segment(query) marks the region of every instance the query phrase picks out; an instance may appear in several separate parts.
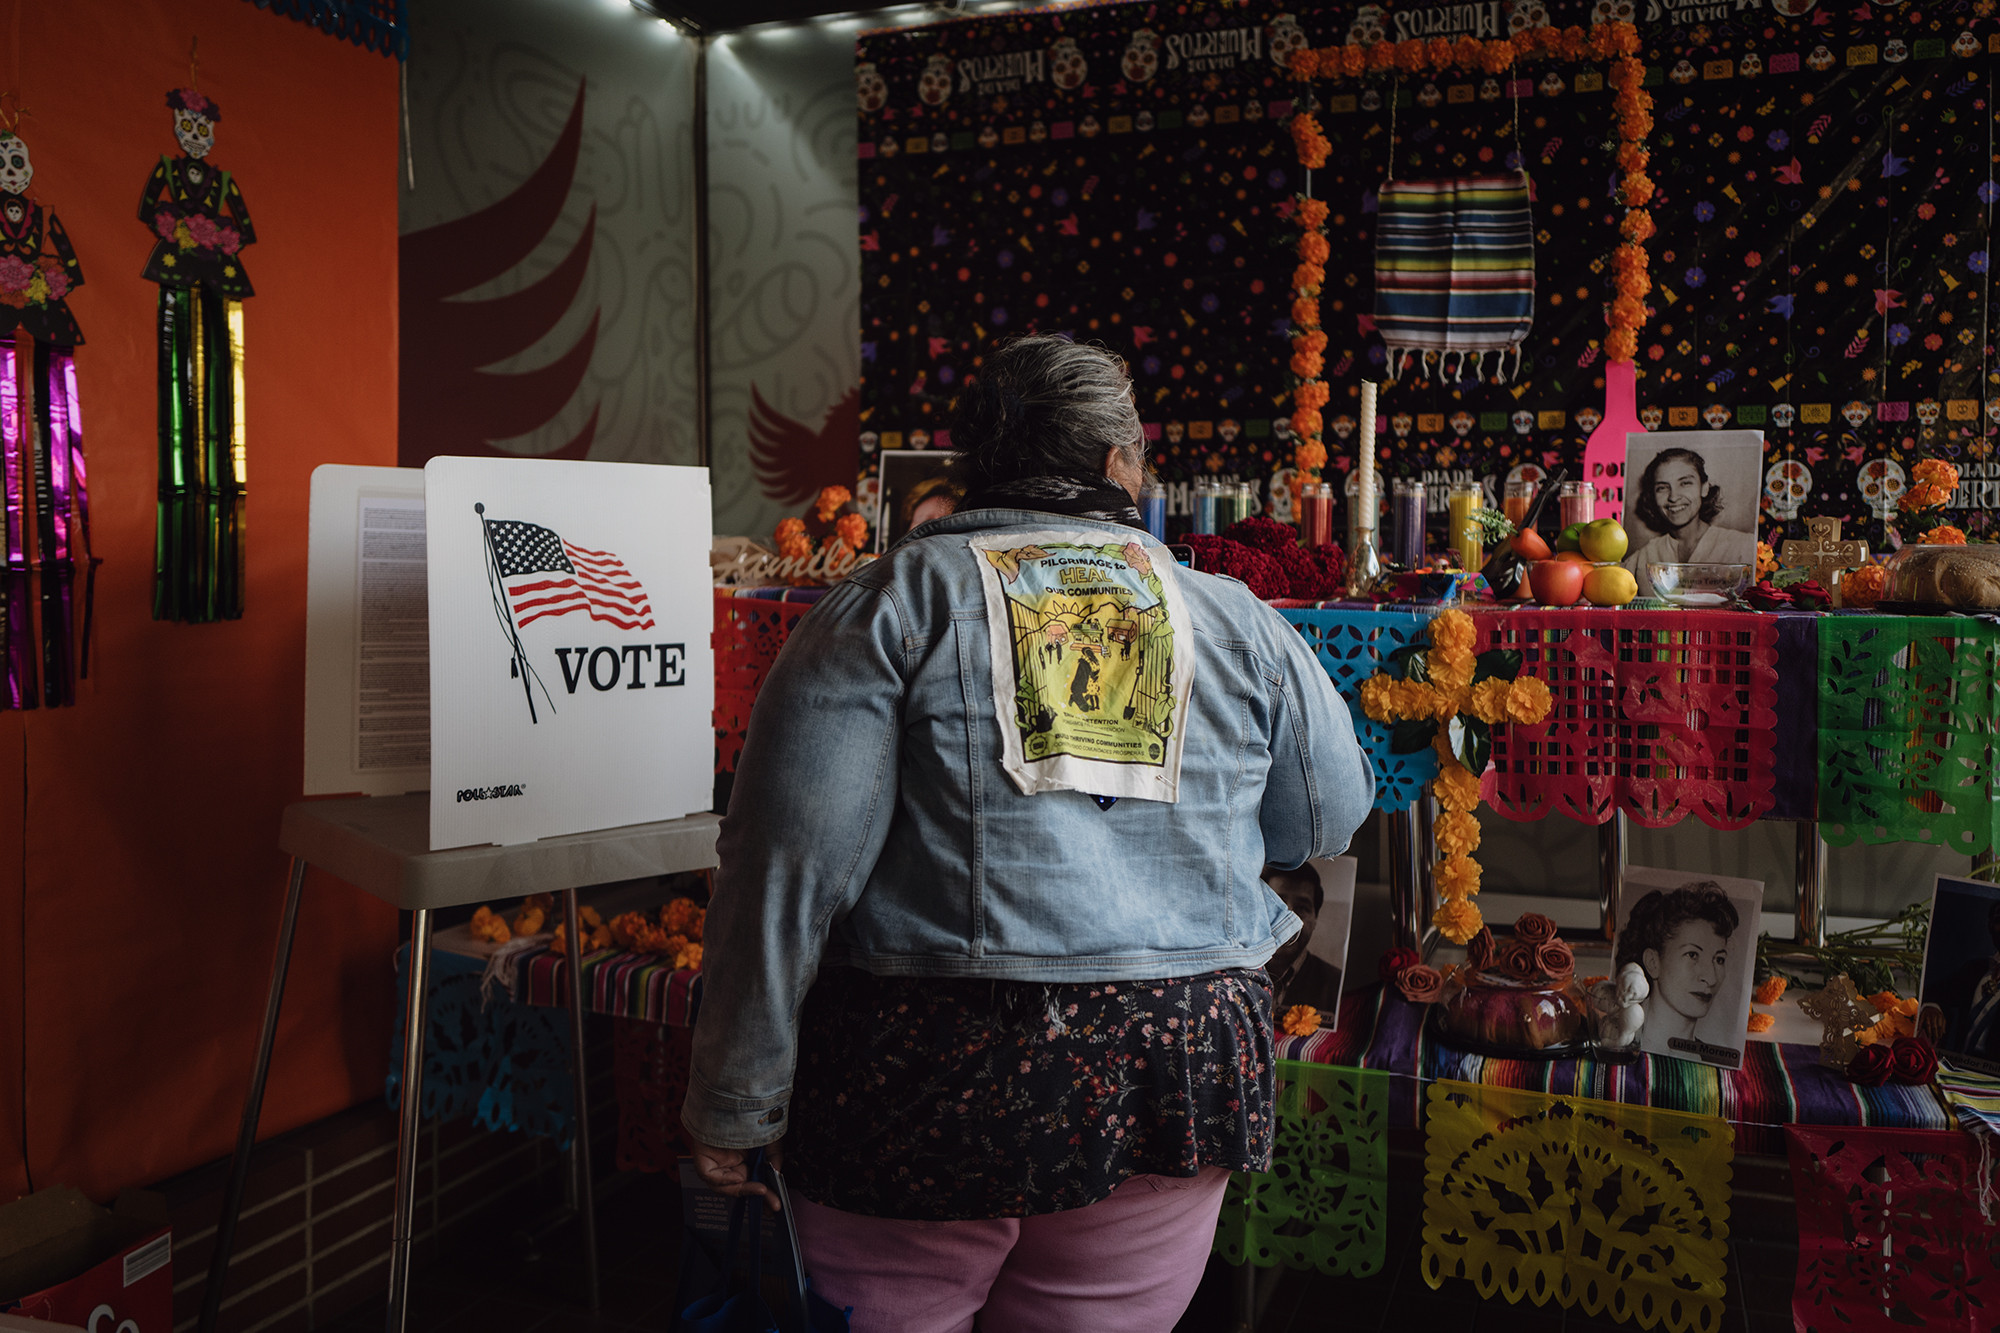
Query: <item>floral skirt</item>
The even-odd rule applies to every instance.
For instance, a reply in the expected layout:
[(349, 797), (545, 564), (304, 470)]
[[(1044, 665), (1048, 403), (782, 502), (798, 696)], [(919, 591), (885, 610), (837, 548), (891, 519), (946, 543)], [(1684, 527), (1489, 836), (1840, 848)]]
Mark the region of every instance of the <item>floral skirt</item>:
[(1274, 1058), (1271, 990), (1264, 970), (1234, 970), (1156, 981), (1061, 984), (926, 977), (881, 977), (840, 966), (826, 969), (805, 1002), (785, 1161), (787, 1184), (818, 1204), (868, 1216), (941, 1221), (1027, 1216), (1079, 1208), (1101, 1201), (1133, 1174), (1193, 1177), (1202, 1167), (1265, 1170), (1271, 1154)]

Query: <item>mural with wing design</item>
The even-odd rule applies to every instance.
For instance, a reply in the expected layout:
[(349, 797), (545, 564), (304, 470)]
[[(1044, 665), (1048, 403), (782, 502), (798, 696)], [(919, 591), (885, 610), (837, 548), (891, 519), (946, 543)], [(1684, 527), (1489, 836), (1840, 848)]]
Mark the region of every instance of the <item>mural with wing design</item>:
[(753, 381), (747, 428), (752, 460), (762, 495), (787, 509), (803, 505), (827, 485), (853, 485), (859, 449), (859, 384), (830, 406), (817, 430), (772, 408)]

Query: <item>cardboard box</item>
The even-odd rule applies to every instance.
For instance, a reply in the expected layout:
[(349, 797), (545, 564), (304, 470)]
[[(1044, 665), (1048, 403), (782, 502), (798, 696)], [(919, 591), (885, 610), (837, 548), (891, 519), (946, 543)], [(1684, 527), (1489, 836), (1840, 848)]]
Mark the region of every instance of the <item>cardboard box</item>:
[(0, 1208), (0, 1311), (39, 1321), (38, 1330), (64, 1325), (98, 1333), (172, 1333), (172, 1242), (165, 1201), (156, 1195), (127, 1190), (109, 1210), (97, 1205), (71, 1186), (54, 1186)]

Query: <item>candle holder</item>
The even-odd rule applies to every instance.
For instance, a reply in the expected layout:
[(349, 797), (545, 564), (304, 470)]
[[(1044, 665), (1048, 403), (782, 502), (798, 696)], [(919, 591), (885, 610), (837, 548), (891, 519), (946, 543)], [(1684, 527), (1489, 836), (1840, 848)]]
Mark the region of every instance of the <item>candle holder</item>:
[(1375, 584), (1384, 572), (1374, 527), (1350, 527), (1350, 537), (1345, 590), (1349, 599), (1363, 599), (1369, 597)]

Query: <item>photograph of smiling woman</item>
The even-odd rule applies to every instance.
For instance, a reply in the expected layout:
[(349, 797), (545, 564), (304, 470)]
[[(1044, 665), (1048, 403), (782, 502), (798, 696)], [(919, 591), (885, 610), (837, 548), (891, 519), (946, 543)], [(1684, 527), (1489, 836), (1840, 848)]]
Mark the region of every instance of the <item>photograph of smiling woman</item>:
[(1684, 873), (1630, 867), (1614, 949), (1614, 975), (1635, 964), (1644, 974), (1648, 988), (1639, 1045), (1642, 1050), (1729, 1068), (1740, 1067), (1746, 1032), (1762, 886), (1751, 881), (1693, 878)]
[(1630, 551), (1623, 563), (1637, 580), (1641, 597), (1655, 595), (1648, 570), (1654, 563), (1754, 564), (1763, 445), (1761, 431), (1715, 431), (1635, 434), (1628, 439), (1624, 519)]

